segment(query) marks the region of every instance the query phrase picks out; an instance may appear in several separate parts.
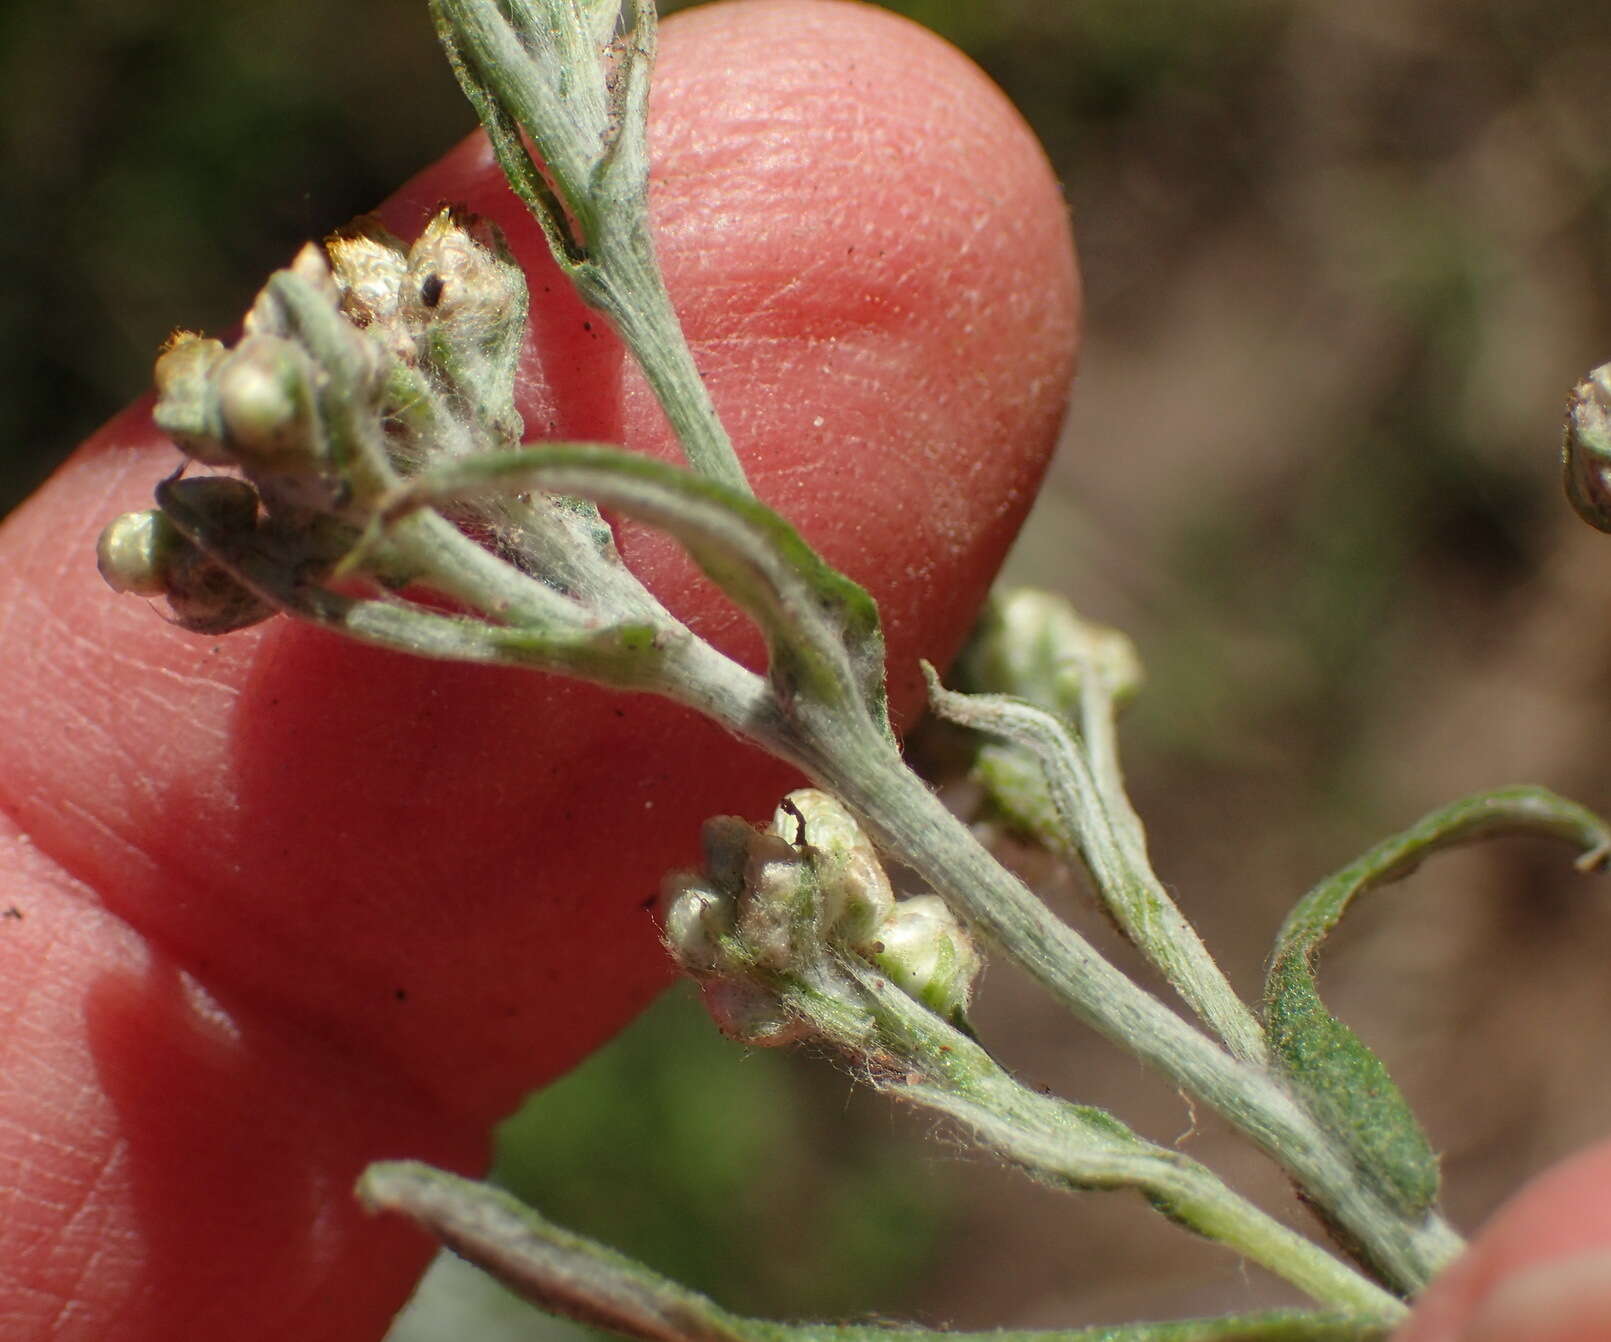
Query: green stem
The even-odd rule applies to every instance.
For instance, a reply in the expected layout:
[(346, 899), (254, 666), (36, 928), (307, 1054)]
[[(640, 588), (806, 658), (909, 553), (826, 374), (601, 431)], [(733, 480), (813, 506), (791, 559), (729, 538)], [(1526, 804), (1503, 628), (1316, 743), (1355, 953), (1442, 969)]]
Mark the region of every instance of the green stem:
[[(847, 958), (840, 968), (853, 979), (878, 1024), (880, 1051), (897, 1050), (902, 1065), (872, 1076), (874, 1086), (942, 1112), (974, 1131), (984, 1144), (1038, 1176), (1077, 1189), (1137, 1189), (1171, 1219), (1256, 1261), (1324, 1304), (1392, 1324), (1406, 1314), (1403, 1305), (1365, 1277), (1236, 1194), (1208, 1169), (1179, 1153), (1145, 1142), (1105, 1113), (1034, 1092), (1014, 1081), (982, 1047), (859, 961)], [(803, 1010), (816, 1024), (811, 1002)]]
[(407, 1215), (464, 1258), (488, 1271), (516, 1293), (545, 1310), (647, 1342), (1379, 1342), (1387, 1332), (1378, 1315), (1284, 1311), (1237, 1317), (1066, 1331), (994, 1331), (987, 1333), (953, 1333), (884, 1326), (779, 1323), (741, 1316), (603, 1245), (558, 1227), (504, 1191), (408, 1161), (371, 1165), (358, 1184), (358, 1196), (370, 1210)]
[[(905, 766), (862, 696), (855, 661), (829, 656), (841, 633), (838, 619), (828, 619), (844, 579), (813, 569), (794, 534), (717, 485), (680, 483), (662, 467), (575, 451), (510, 455), (462, 465), (430, 481), (425, 498), (465, 486), (464, 476), (584, 493), (670, 528), (710, 564), (718, 543), (745, 557), (740, 569), (717, 565), (774, 640), (774, 662), (785, 656), (794, 672), (780, 681), (774, 666), (772, 696), (756, 677), (687, 636), (661, 640), (655, 646), (658, 682), (644, 684), (706, 713), (802, 769), (860, 815), (885, 852), (927, 878), (934, 890), (979, 926), (1085, 1020), (1226, 1116), (1284, 1165), (1402, 1291), (1413, 1294), (1458, 1249), (1458, 1242), (1436, 1218), (1398, 1214), (1363, 1182), (1345, 1149), (1312, 1119), (1267, 1069), (1230, 1056), (1107, 962), (1008, 874)], [(803, 681), (813, 647), (824, 665)], [(794, 631), (787, 639), (771, 626), (786, 617)]]
[(762, 742), (795, 762), (860, 816), (872, 837), (892, 859), (913, 869), (944, 899), (979, 927), (1080, 1018), (1221, 1114), (1287, 1169), (1336, 1223), (1368, 1248), (1370, 1260), (1388, 1274), (1390, 1285), (1406, 1296), (1415, 1294), (1463, 1247), (1459, 1238), (1435, 1215), (1408, 1222), (1362, 1182), (1349, 1157), (1266, 1070), (1231, 1057), (1100, 956), (1082, 936), (1053, 917), (1025, 887), (1005, 871), (890, 749), (873, 749), (867, 736), (840, 728), (816, 735), (821, 744), (803, 749), (798, 739)]
[(576, 283), (584, 298), (608, 316), (627, 348), (631, 351), (668, 420), (691, 467), (700, 474), (744, 493), (751, 492), (745, 473), (702, 379), (669, 295), (647, 229), (647, 223), (610, 215), (596, 244), (594, 268), (580, 267)]
[(1185, 999), (1217, 1032), (1235, 1057), (1251, 1063), (1264, 1063), (1270, 1056), (1260, 1021), (1237, 994), (1190, 922), (1185, 918), (1152, 867), (1144, 827), (1124, 785), (1115, 728), (1117, 707), (1106, 678), (1091, 674), (1082, 680), (1080, 729), (1094, 796), (1098, 798), (1107, 822), (1119, 875), (1141, 906), (1153, 910), (1158, 954), (1173, 972), (1170, 982), (1184, 995), (1187, 988), (1193, 993)]
[(749, 493), (746, 477), (698, 372), (667, 291), (652, 243), (648, 198), (649, 167), (646, 136), (648, 74), (655, 51), (655, 14), (650, 0), (630, 0), (626, 7), (627, 30), (611, 77), (605, 78), (605, 57), (575, 8), (554, 0), (508, 9), (489, 0), (430, 0), (441, 39), (465, 92), (478, 112), (509, 181), (544, 229), (554, 255), (584, 300), (608, 317), (640, 366), (695, 472)]
[[(1242, 1061), (1261, 1065), (1268, 1057), (1262, 1026), (1237, 994), (1149, 865), (1141, 823), (1125, 797), (1111, 730), (1111, 700), (1100, 688), (1100, 676), (1081, 677), (1082, 738), (1077, 744), (1057, 716), (1031, 704), (999, 695), (954, 693), (944, 690), (932, 668), (925, 667), (932, 706), (939, 715), (975, 730), (1003, 736), (1032, 757), (1055, 812), (1037, 832), (1059, 856), (1085, 866), (1095, 890), (1125, 934), (1192, 1009)], [(1004, 762), (1016, 770), (1016, 759)]]

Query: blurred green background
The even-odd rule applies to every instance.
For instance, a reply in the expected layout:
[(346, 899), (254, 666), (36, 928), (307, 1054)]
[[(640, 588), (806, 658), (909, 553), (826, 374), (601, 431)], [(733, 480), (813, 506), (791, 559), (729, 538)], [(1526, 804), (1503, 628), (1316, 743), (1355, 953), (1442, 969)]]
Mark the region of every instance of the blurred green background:
[[(1128, 726), (1134, 784), (1162, 872), (1250, 991), (1280, 913), (1307, 883), (1434, 803), (1481, 786), (1526, 779), (1611, 806), (1611, 544), (1571, 518), (1555, 478), (1559, 412), (1569, 384), (1611, 354), (1611, 5), (1464, 0), (912, 0), (896, 7), (961, 44), (1004, 86), (1045, 140), (1076, 217), (1088, 290), (1087, 346), (1066, 447), (1012, 567), (1135, 636), (1153, 677)], [(236, 319), (264, 274), (454, 142), (471, 124), (416, 3), (156, 0), (0, 4), (0, 378), (0, 511), (14, 503), (85, 433), (145, 385), (154, 349), (173, 327), (220, 329)], [(821, 1059), (746, 1054), (720, 1041), (677, 996), (516, 1120), (500, 1171), (557, 1216), (658, 1262), (740, 1307), (798, 1315), (903, 1316), (964, 1326), (1041, 1326), (1215, 1310), (1286, 1298), (1275, 1287), (1122, 1200), (1067, 1200), (961, 1154), (951, 1139), (863, 1097)], [(1526, 1173), (1605, 1130), (1611, 1106), (1611, 915), (1553, 850), (1514, 844), (1440, 861), (1344, 931), (1324, 986), (1331, 1000), (1387, 1057), (1445, 1151), (1450, 1212), (1471, 1225)], [(1241, 1154), (1217, 1125), (1070, 1026), (1007, 971), (995, 971), (981, 1007), (982, 1031), (1027, 1078), (1121, 1110), (1142, 1130), (1232, 1172), (1242, 1188), (1284, 1206), (1281, 1180)], [(447, 1270), (397, 1338), (537, 1336), (466, 1276)], [(1050, 899), (1089, 923), (1064, 878), (1017, 854)]]

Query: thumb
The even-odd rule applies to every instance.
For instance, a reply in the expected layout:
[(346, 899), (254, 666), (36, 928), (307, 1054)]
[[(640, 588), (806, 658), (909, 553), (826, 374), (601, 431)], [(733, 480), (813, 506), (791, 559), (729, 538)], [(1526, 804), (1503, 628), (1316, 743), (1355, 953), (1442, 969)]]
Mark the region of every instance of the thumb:
[[(406, 1155), (473, 1169), (490, 1120), (602, 1041), (661, 985), (667, 971), (643, 906), (664, 868), (688, 861), (706, 815), (769, 809), (788, 772), (668, 704), (502, 669), (416, 662), (277, 621), (217, 643), (182, 634), (137, 601), (112, 599), (87, 562), (96, 532), (114, 513), (139, 506), (175, 458), (138, 406), (111, 424), (0, 530), (0, 938), (8, 1064), (0, 1075), (0, 1313), (14, 1337), (356, 1339), (381, 1333), (426, 1252), (402, 1230), (358, 1219), (348, 1189), (368, 1160)], [(878, 598), (888, 626), (892, 694), (908, 713), (917, 702), (916, 658), (950, 655), (1028, 504), (1054, 437), (1073, 357), (1076, 291), (1064, 209), (1033, 139), (989, 83), (952, 49), (883, 11), (816, 0), (772, 0), (697, 10), (665, 27), (652, 112), (654, 218), (668, 284), (757, 492)], [(611, 335), (570, 297), (530, 224), (499, 183), (483, 141), (473, 137), (385, 207), (394, 229), (410, 234), (439, 200), (461, 201), (503, 223), (528, 274), (533, 316), (521, 381), (528, 437), (598, 436), (669, 454), (665, 423)], [(636, 567), (679, 613), (737, 647), (721, 602), (649, 539), (628, 538)]]
[(1513, 1197), (1480, 1232), (1465, 1255), (1430, 1286), (1409, 1323), (1395, 1335), (1395, 1342), (1602, 1342), (1611, 1336), (1611, 1146), (1611, 1141), (1590, 1149), (1540, 1175)]

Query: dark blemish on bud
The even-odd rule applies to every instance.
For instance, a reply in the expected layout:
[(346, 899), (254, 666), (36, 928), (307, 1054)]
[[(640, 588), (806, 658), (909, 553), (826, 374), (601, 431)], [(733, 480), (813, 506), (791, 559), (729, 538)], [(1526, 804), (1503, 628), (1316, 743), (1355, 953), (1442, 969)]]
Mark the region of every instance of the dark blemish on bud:
[(806, 845), (806, 827), (805, 818), (795, 803), (785, 797), (780, 803), (780, 808), (795, 819), (797, 828), (793, 844), (797, 849)]
[(875, 955), (880, 955), (885, 953), (886, 947), (882, 941), (874, 941), (870, 947), (871, 953)]
[(445, 287), (445, 282), (439, 274), (432, 272), (422, 282), (420, 294), (421, 300), (427, 308), (436, 308), (441, 301)]
[(0, 918), (10, 921), (21, 921), (25, 915), (20, 909), (13, 905), (7, 907), (2, 911), (0, 911)]

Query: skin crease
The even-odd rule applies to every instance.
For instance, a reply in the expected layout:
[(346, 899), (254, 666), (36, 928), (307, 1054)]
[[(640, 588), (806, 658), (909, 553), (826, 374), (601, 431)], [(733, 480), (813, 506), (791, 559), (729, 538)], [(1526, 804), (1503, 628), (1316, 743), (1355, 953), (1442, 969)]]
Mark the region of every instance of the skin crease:
[[(711, 813), (768, 814), (791, 773), (672, 706), (512, 671), (412, 661), (279, 621), (220, 640), (183, 634), (146, 602), (111, 595), (90, 562), (96, 532), (118, 512), (141, 506), (178, 456), (150, 429), (143, 404), (112, 422), (0, 529), (0, 1033), (0, 1335), (8, 1339), (378, 1338), (430, 1251), (408, 1226), (363, 1219), (348, 1191), (368, 1160), (408, 1156), (471, 1172), (484, 1166), (487, 1125), (609, 1036), (669, 979), (646, 906), (664, 869), (694, 861), (699, 823)], [(1034, 139), (994, 86), (942, 41), (878, 10), (816, 0), (768, 0), (699, 10), (665, 25), (653, 107), (653, 211), (668, 284), (757, 491), (880, 600), (890, 640), (892, 693), (904, 717), (918, 704), (916, 658), (950, 656), (1029, 504), (1057, 432), (1077, 344), (1078, 289), (1065, 205)], [(459, 201), (500, 221), (530, 273), (534, 319), (520, 399), (529, 437), (599, 437), (671, 457), (664, 421), (603, 322), (572, 299), (477, 138), (407, 186), (382, 212), (407, 237), (440, 200)], [(664, 598), (724, 646), (754, 655), (755, 641), (657, 539), (630, 532), (622, 547)]]

